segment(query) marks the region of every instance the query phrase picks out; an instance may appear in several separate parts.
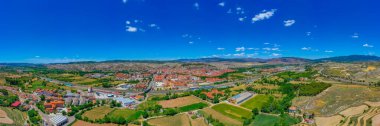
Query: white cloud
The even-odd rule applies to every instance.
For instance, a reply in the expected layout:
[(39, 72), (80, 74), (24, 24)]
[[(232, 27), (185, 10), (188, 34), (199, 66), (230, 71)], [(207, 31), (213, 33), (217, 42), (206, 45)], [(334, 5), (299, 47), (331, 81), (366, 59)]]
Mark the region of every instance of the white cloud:
[(129, 0), (122, 0), (125, 5), (128, 1)]
[(131, 23), (131, 22), (127, 20), (126, 23), (128, 25), (132, 24)]
[(235, 54), (232, 54), (237, 57), (241, 57), (245, 56), (245, 53), (239, 53)]
[(364, 43), (363, 47), (371, 48), (374, 47), (373, 45), (365, 44)]
[(277, 57), (282, 55), (277, 53), (272, 53), (271, 56)]
[(311, 36), (312, 33), (310, 32), (306, 32), (306, 36)]
[(264, 43), (264, 45), (269, 45), (271, 43)]
[(35, 58), (40, 58), (40, 56), (35, 56)]
[(130, 26), (126, 26), (126, 31), (129, 32), (137, 32), (138, 29), (136, 27)]
[(217, 50), (225, 50), (225, 48), (219, 48), (221, 47), (217, 48)]
[(247, 18), (245, 17), (239, 17), (238, 20), (242, 22)]
[(301, 48), (301, 50), (308, 51), (312, 49), (311, 47), (305, 47)]
[(218, 3), (219, 6), (224, 7), (225, 6), (225, 2), (222, 2)]
[(358, 33), (353, 33), (355, 34), (350, 37), (354, 38), (359, 38), (359, 34)]
[(244, 51), (245, 51), (245, 47), (237, 47), (236, 50), (237, 52)]
[(229, 9), (227, 12), (227, 14), (231, 14), (232, 13), (232, 9)]
[(289, 27), (293, 25), (293, 23), (294, 25), (296, 21), (294, 20), (285, 20), (284, 22), (284, 26), (287, 27)]
[(272, 48), (267, 47), (263, 48), (263, 50), (270, 51), (280, 51), (280, 49), (278, 48)]
[(256, 15), (252, 18), (252, 23), (256, 23), (255, 22), (268, 19), (272, 17), (276, 11), (276, 9), (273, 9), (269, 11), (264, 10), (260, 13)]
[(232, 56), (232, 54), (225, 54), (222, 56), (228, 57)]
[(247, 57), (253, 57), (259, 55), (258, 53), (255, 53), (251, 54), (247, 54)]
[(237, 11), (241, 11), (243, 9), (241, 7), (237, 7), (236, 9)]
[(335, 51), (330, 50), (326, 50), (323, 52), (328, 53), (333, 53)]
[(191, 44), (195, 44), (194, 43), (193, 41), (191, 41), (187, 43)]
[(194, 6), (196, 10), (199, 10), (199, 3), (195, 2), (197, 3), (194, 3), (193, 7)]
[(257, 48), (247, 48), (247, 50), (256, 50), (256, 51), (261, 49)]

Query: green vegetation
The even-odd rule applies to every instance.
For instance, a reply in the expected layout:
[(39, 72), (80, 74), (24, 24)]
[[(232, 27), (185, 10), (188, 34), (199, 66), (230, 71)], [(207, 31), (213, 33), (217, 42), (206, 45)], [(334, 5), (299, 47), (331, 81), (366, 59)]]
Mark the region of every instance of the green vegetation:
[(244, 118), (250, 118), (252, 114), (251, 112), (242, 108), (241, 108), (231, 105), (225, 103), (221, 103), (221, 104), (216, 105), (211, 108), (227, 116), (240, 121), (244, 121)]
[(332, 86), (330, 85), (332, 84), (324, 83), (317, 82), (313, 82), (309, 84), (300, 84), (295, 86), (299, 86), (299, 95), (302, 96), (314, 96), (320, 93), (326, 89)]
[[(142, 113), (143, 113), (142, 111), (138, 111), (127, 109), (118, 109), (110, 113), (108, 117), (111, 119), (111, 122), (116, 122), (121, 118), (125, 120), (126, 122), (130, 122), (135, 120), (141, 117)], [(119, 124), (124, 124), (122, 123), (116, 123)]]
[(15, 122), (11, 125), (9, 125), (1, 124), (1, 121), (0, 124), (0, 125), (11, 126), (19, 126), (24, 125), (25, 121), (25, 117), (23, 116), (23, 112), (20, 111), (16, 109), (13, 109), (4, 107), (0, 107), (0, 109), (4, 110), (7, 114), (8, 117), (14, 121)]
[(261, 109), (264, 104), (265, 103), (269, 100), (269, 96), (267, 95), (265, 95), (259, 94), (255, 96), (247, 101), (240, 105), (241, 106), (248, 109), (252, 109), (256, 108)]
[(0, 89), (0, 106), (8, 107), (14, 102), (18, 100), (18, 96), (12, 94), (6, 90), (4, 89)]
[(29, 119), (31, 123), (36, 125), (40, 123), (41, 119), (41, 118), (36, 110), (32, 109), (33, 110), (30, 110), (27, 112)]
[(276, 116), (264, 114), (261, 114), (257, 116), (256, 117), (251, 125), (254, 126), (288, 126), (296, 124), (300, 122), (300, 120), (296, 118), (294, 118), (286, 114), (284, 114), (280, 116)]
[(208, 104), (202, 102), (194, 104), (181, 107), (179, 109), (180, 112), (185, 112), (195, 110), (204, 108), (208, 106)]

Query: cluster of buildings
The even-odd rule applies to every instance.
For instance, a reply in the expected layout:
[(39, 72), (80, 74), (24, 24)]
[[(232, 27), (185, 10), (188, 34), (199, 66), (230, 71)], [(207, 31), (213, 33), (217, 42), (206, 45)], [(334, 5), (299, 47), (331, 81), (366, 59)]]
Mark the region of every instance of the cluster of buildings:
[(154, 85), (153, 90), (169, 90), (173, 89), (180, 90), (186, 90), (190, 88), (193, 88), (201, 86), (210, 85), (219, 82), (224, 82), (227, 80), (223, 79), (217, 77), (221, 75), (228, 72), (233, 72), (233, 70), (228, 69), (216, 70), (218, 69), (197, 68), (193, 69), (183, 68), (161, 68), (163, 69), (158, 69), (156, 74), (153, 77)]

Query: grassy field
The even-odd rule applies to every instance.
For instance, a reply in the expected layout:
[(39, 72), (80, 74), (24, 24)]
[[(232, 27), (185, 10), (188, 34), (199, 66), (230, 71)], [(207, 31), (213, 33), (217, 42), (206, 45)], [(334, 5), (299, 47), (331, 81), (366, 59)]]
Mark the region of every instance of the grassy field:
[(252, 114), (251, 112), (245, 109), (231, 105), (225, 103), (221, 103), (221, 104), (216, 105), (211, 108), (229, 117), (240, 121), (245, 121), (241, 118), (245, 117), (243, 118), (250, 118)]
[(213, 119), (217, 119), (218, 120), (224, 124), (226, 124), (228, 126), (240, 126), (244, 124), (242, 122), (231, 118), (221, 113), (216, 111), (216, 110), (210, 108), (206, 108), (200, 111), (200, 112), (204, 113), (206, 117), (211, 116), (212, 116)]
[(27, 115), (18, 110), (14, 110), (10, 108), (0, 107), (0, 109), (4, 110), (7, 114), (8, 117), (14, 121), (14, 123), (9, 125), (10, 124), (1, 124), (1, 121), (0, 124), (2, 126), (20, 126), (24, 125), (25, 120), (26, 116)]
[(240, 105), (240, 106), (245, 108), (250, 109), (258, 108), (260, 110), (265, 102), (269, 100), (269, 96), (267, 95), (257, 94), (259, 95), (257, 95), (245, 102)]
[(141, 113), (142, 112), (133, 110), (127, 109), (117, 109), (110, 113), (110, 118), (120, 118), (118, 117), (126, 118), (128, 120), (135, 120), (139, 118), (140, 118), (141, 114)]
[(74, 124), (71, 126), (119, 126), (116, 124), (95, 124), (87, 122), (80, 120), (76, 120)]
[(290, 125), (297, 124), (299, 121), (297, 119), (293, 118), (288, 115), (284, 115), (283, 117), (270, 115), (262, 114), (261, 114), (257, 116), (256, 117), (252, 124), (250, 125), (253, 126), (273, 126), (277, 123), (280, 123), (281, 121), (282, 120), (285, 125)]
[(293, 105), (297, 106), (307, 111), (307, 112), (314, 113), (321, 116), (332, 116), (348, 108), (360, 105), (367, 101), (380, 101), (380, 88), (375, 88), (373, 87), (369, 88), (368, 86), (352, 85), (337, 84), (333, 84), (333, 86), (329, 88), (325, 91), (318, 95), (313, 97), (298, 97), (293, 100)]
[(185, 114), (179, 114), (179, 115), (163, 117), (159, 118), (155, 118), (155, 119), (148, 120), (148, 122), (150, 125), (159, 126), (191, 126), (191, 123), (189, 117)]
[(98, 107), (91, 110), (87, 111), (82, 115), (85, 117), (87, 117), (91, 120), (101, 119), (102, 118), (107, 114), (114, 110), (114, 109), (111, 108), (107, 106), (100, 106), (102, 107)]
[(202, 100), (194, 96), (186, 96), (188, 97), (183, 97), (175, 99), (167, 100), (163, 101), (159, 101), (158, 104), (162, 105), (163, 108), (170, 108), (181, 107), (193, 104), (202, 102)]
[(200, 109), (202, 109), (208, 106), (208, 104), (201, 102), (199, 103), (193, 104), (181, 107), (179, 109), (180, 112), (184, 112)]

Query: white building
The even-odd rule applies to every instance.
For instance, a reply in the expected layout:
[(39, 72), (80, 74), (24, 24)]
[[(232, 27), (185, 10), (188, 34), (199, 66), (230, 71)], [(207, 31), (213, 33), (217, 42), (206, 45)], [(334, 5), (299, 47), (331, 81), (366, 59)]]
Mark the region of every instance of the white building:
[(50, 117), (50, 122), (51, 122), (53, 126), (62, 126), (68, 122), (68, 118), (62, 115), (57, 115), (55, 116), (51, 118)]

